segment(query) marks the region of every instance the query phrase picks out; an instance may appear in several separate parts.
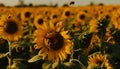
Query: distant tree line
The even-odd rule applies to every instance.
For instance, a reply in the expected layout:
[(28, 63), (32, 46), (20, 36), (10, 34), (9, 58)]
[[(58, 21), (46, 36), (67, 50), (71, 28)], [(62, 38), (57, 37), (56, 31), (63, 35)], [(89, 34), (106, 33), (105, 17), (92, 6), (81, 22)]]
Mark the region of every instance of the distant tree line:
[[(23, 0), (19, 0), (19, 4), (14, 6), (15, 7), (34, 7), (32, 6), (37, 7), (57, 7), (59, 5), (57, 3), (53, 5), (53, 4), (48, 5), (44, 4), (34, 5), (31, 3), (27, 5), (25, 4)], [(66, 7), (70, 5), (74, 5), (75, 2), (73, 0), (72, 2), (63, 4), (63, 5), (61, 6)], [(2, 3), (0, 3), (0, 7), (9, 7), (11, 6), (7, 6)], [(96, 5), (95, 3), (94, 5), (94, 2), (90, 2), (90, 4), (87, 4), (91, 6)], [(104, 4), (105, 3), (101, 3), (97, 4), (98, 5), (99, 5), (103, 6)]]

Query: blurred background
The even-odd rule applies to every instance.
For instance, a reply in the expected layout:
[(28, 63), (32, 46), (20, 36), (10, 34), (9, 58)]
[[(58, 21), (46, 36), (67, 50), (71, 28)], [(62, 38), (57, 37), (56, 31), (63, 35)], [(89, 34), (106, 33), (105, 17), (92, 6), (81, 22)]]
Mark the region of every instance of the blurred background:
[[(8, 56), (10, 57), (9, 59), (18, 59), (18, 58), (22, 59), (26, 59), (25, 62), (21, 63), (21, 64), (28, 66), (28, 69), (42, 69), (42, 68), (46, 69), (45, 67), (49, 67), (47, 69), (54, 69), (52, 68), (51, 68), (54, 63), (50, 63), (49, 61), (43, 60), (42, 61), (42, 56), (36, 56), (41, 49), (35, 50), (34, 47), (38, 42), (39, 46), (41, 43), (44, 44), (39, 47), (46, 45), (45, 48), (48, 46), (50, 47), (49, 42), (52, 44), (53, 41), (45, 41), (47, 36), (46, 33), (50, 33), (51, 35), (51, 31), (47, 32), (45, 27), (45, 33), (43, 38), (43, 42), (41, 42), (38, 37), (36, 43), (33, 43), (34, 39), (36, 39), (36, 38), (33, 33), (39, 28), (39, 26), (45, 25), (42, 23), (49, 23), (49, 21), (55, 25), (56, 27), (59, 22), (63, 21), (67, 30), (68, 29), (71, 31), (64, 34), (70, 34), (71, 34), (73, 38), (72, 39), (74, 42), (75, 48), (73, 48), (74, 52), (71, 59), (71, 55), (68, 55), (68, 58), (66, 58), (65, 62), (73, 63), (73, 65), (65, 66), (65, 64), (61, 64), (59, 65), (55, 64), (56, 68), (59, 69), (65, 69), (65, 68), (57, 68), (60, 67), (63, 65), (63, 67), (68, 67), (66, 69), (70, 69), (69, 66), (73, 69), (73, 67), (80, 67), (76, 69), (81, 69), (80, 66), (82, 65), (87, 66), (85, 67), (90, 66), (89, 61), (89, 56), (97, 52), (100, 52), (105, 54), (105, 59), (102, 61), (97, 60), (97, 64), (99, 62), (104, 67), (104, 64), (106, 60), (107, 62), (107, 66), (110, 67), (113, 65), (114, 69), (120, 69), (119, 65), (120, 65), (120, 36), (120, 0), (0, 0), (0, 37), (4, 35), (5, 33), (5, 36), (0, 39), (0, 69), (5, 69), (9, 64), (11, 67), (11, 62), (13, 62), (13, 67), (16, 62), (17, 64), (17, 60), (12, 61), (8, 63)], [(20, 36), (22, 31), (23, 34), (21, 38), (17, 41), (14, 42), (9, 45), (9, 40), (8, 38), (12, 39), (10, 35), (14, 36), (13, 39), (15, 38), (15, 39), (19, 37), (19, 34)], [(63, 41), (64, 41), (60, 33), (60, 40), (57, 40), (59, 35), (56, 35), (56, 31), (59, 34), (55, 29), (55, 38), (54, 35), (54, 30), (53, 33), (52, 38), (54, 38), (54, 41), (59, 41), (63, 43)], [(62, 56), (64, 59), (64, 51), (61, 55), (61, 50), (60, 53), (60, 60)], [(92, 64), (94, 62), (93, 59), (95, 59), (96, 55), (95, 56), (91, 61), (91, 57), (90, 59)], [(77, 8), (75, 7), (69, 7), (69, 6), (69, 5), (75, 6), (79, 6)], [(72, 59), (77, 59), (77, 61), (68, 61)], [(28, 59), (32, 59), (30, 64), (29, 62), (28, 64)], [(96, 56), (101, 59), (101, 55)], [(106, 58), (106, 55), (110, 55), (110, 57)], [(21, 27), (23, 27), (23, 32), (22, 30), (21, 32)], [(12, 50), (10, 49), (11, 47), (9, 46), (13, 46)], [(21, 26), (20, 31), (18, 26)], [(51, 49), (45, 49), (48, 50), (45, 54)], [(55, 55), (54, 59), (55, 58), (59, 58)], [(63, 6), (61, 7), (63, 8), (58, 8), (59, 6)], [(12, 34), (11, 32), (11, 27), (13, 32)], [(107, 60), (110, 60), (109, 64)], [(79, 65), (78, 66), (79, 63), (84, 63)], [(18, 29), (16, 30), (14, 32), (14, 29)], [(105, 6), (106, 5), (111, 5), (109, 6)], [(104, 68), (99, 68), (99, 69), (103, 69)], [(106, 68), (109, 69), (113, 69), (111, 68)], [(100, 5), (100, 6), (96, 6), (96, 5)], [(50, 7), (46, 7), (46, 6), (50, 6)], [(64, 6), (68, 6), (67, 7), (63, 7)], [(16, 31), (20, 33), (16, 33)], [(65, 45), (67, 44), (69, 43), (65, 43)], [(12, 69), (14, 68), (10, 68), (8, 69)], [(102, 18), (99, 20), (97, 19)], [(42, 66), (45, 65), (46, 63), (46, 66)], [(90, 6), (85, 6), (88, 5)], [(85, 7), (80, 7), (83, 6)], [(21, 7), (23, 8), (18, 8)], [(38, 33), (37, 36), (39, 35)], [(102, 38), (105, 37), (104, 39)], [(57, 44), (59, 43), (54, 43)], [(71, 49), (66, 49), (69, 50)], [(35, 57), (37, 58), (32, 58)], [(110, 66), (108, 65), (111, 64)], [(85, 69), (87, 68), (82, 68)]]
[(11, 6), (22, 5), (20, 4), (24, 5), (22, 4), (27, 5), (32, 5), (36, 6), (41, 5), (53, 5), (62, 6), (72, 1), (73, 1), (76, 3), (73, 5), (77, 6), (81, 6), (93, 4), (112, 4), (113, 5), (120, 4), (120, 0), (0, 0), (0, 5), (3, 6)]

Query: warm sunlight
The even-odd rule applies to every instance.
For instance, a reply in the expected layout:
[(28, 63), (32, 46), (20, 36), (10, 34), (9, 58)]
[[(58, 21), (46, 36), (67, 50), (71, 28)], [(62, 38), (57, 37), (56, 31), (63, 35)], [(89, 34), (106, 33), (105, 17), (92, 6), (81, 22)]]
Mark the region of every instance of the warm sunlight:
[(65, 0), (0, 0), (0, 69), (119, 69), (120, 61), (120, 1), (118, 0)]

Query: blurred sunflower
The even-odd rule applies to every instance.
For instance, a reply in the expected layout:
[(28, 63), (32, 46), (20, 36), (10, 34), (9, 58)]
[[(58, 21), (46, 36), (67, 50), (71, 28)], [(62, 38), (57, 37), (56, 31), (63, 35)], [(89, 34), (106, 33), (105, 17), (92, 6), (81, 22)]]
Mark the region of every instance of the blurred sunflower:
[(110, 63), (109, 63), (106, 55), (103, 55), (99, 53), (95, 53), (91, 55), (90, 55), (88, 59), (88, 69), (97, 69), (95, 68), (100, 69), (113, 69), (113, 68)]
[(91, 9), (91, 13), (93, 17), (97, 18), (98, 16), (98, 11), (99, 13), (102, 8), (102, 6), (95, 5), (97, 6), (93, 6)]
[(62, 21), (62, 19), (60, 15), (61, 15), (60, 12), (56, 11), (55, 11), (51, 13), (50, 17), (50, 21), (54, 24), (55, 24), (60, 21)]
[(17, 40), (21, 37), (22, 31), (22, 27), (20, 21), (18, 21), (16, 17), (9, 16), (5, 15), (5, 17), (3, 14), (3, 17), (0, 21), (0, 33), (1, 31), (0, 35), (5, 39), (11, 41)]
[(50, 15), (51, 15), (54, 9), (50, 7), (46, 8), (42, 8), (42, 10), (43, 12), (39, 14), (42, 14), (44, 17), (45, 15), (45, 17), (48, 21), (50, 19)]
[(28, 8), (24, 9), (23, 10), (21, 13), (21, 20), (24, 22), (28, 21), (29, 19), (33, 18), (33, 14), (31, 10), (30, 12), (30, 9), (26, 9)]
[(113, 11), (114, 11), (113, 8), (115, 6), (109, 5), (104, 8), (110, 13)]
[(90, 6), (84, 6), (86, 7), (82, 7), (81, 11), (85, 12), (86, 13), (90, 14), (92, 12), (91, 8), (92, 9)]
[(77, 21), (82, 25), (84, 25), (85, 20), (88, 18), (88, 14), (84, 12), (79, 12), (76, 16)]
[(36, 28), (39, 28), (39, 26), (42, 26), (44, 22), (45, 23), (47, 20), (41, 15), (39, 15), (35, 17), (34, 20), (34, 24)]
[(120, 29), (120, 9), (117, 10), (112, 12), (112, 16), (111, 20), (113, 24), (115, 27), (115, 28)]
[(44, 8), (46, 7), (42, 8), (44, 12), (43, 11), (43, 15), (48, 15), (49, 16), (52, 12), (54, 9), (52, 7)]
[(110, 15), (111, 12), (107, 9), (104, 8), (98, 12), (98, 17), (101, 18), (106, 17), (108, 19), (112, 18), (111, 17), (111, 13)]
[(41, 25), (39, 29), (35, 31), (35, 35), (36, 37), (34, 41), (36, 44), (35, 49), (40, 49), (39, 53), (42, 57), (43, 55), (43, 59), (47, 58), (49, 61), (56, 62), (60, 60), (60, 61), (64, 61), (67, 57), (67, 54), (71, 54), (72, 52), (73, 46), (73, 42), (69, 39), (71, 39), (70, 34), (69, 36), (68, 31), (65, 31), (62, 25), (62, 22), (57, 23), (56, 27), (55, 25), (54, 27), (53, 23), (49, 22), (51, 23), (44, 23), (42, 27)]
[(53, 12), (50, 17), (50, 19), (57, 19), (59, 15), (60, 14), (58, 14), (54, 12)]
[(90, 32), (94, 33), (92, 32), (98, 32), (97, 27), (97, 19), (94, 18), (89, 21), (90, 30), (89, 28)]
[(76, 20), (72, 20), (74, 21), (69, 22), (69, 25), (72, 25), (74, 27), (71, 29), (78, 31), (80, 31), (80, 25), (78, 21)]
[(62, 13), (62, 17), (65, 18), (70, 18), (72, 15), (72, 10), (69, 8), (64, 8), (63, 12)]

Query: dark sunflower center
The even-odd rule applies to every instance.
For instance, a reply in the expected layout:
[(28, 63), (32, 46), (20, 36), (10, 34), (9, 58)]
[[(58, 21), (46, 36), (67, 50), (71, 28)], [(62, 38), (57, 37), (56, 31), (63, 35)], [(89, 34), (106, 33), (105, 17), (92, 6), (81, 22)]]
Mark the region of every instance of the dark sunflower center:
[(30, 12), (26, 12), (25, 15), (25, 17), (29, 18), (31, 15), (31, 13)]
[(103, 11), (100, 11), (100, 14), (103, 14)]
[(41, 18), (39, 19), (38, 20), (38, 24), (43, 24), (43, 19)]
[(45, 37), (44, 43), (46, 44), (44, 45), (51, 49), (55, 50), (59, 50), (63, 45), (63, 38), (60, 33), (56, 32), (49, 32), (51, 33), (47, 33)]
[(108, 19), (111, 17), (108, 15), (104, 16)]
[(68, 11), (66, 11), (65, 14), (65, 16), (69, 17), (70, 16), (70, 12)]
[(88, 11), (86, 10), (83, 11), (86, 13), (88, 13)]
[(99, 60), (96, 62), (96, 64), (101, 65), (103, 62)]
[(10, 34), (12, 34), (17, 33), (15, 32), (19, 29), (18, 28), (17, 24), (13, 21), (7, 21), (6, 24), (7, 22), (5, 29), (6, 32)]
[(57, 16), (57, 15), (53, 15), (53, 19), (58, 17)]
[(83, 20), (85, 19), (85, 15), (83, 14), (82, 14), (78, 17)]

